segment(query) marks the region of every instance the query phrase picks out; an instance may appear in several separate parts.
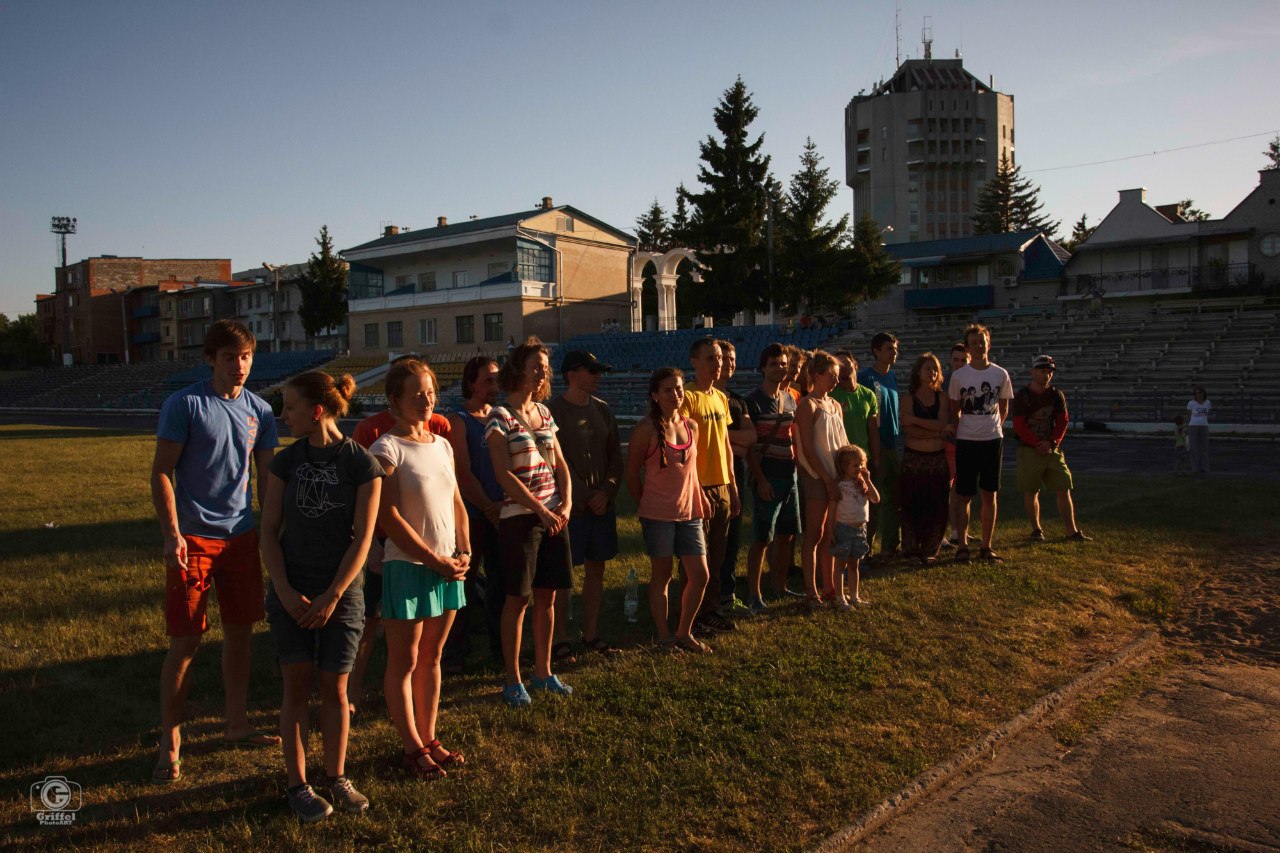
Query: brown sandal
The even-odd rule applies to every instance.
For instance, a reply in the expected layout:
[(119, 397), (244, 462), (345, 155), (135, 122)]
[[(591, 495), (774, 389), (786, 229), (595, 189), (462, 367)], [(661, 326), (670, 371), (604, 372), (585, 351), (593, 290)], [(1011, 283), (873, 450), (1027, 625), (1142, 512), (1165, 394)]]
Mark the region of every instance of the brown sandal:
[(450, 753), (444, 758), (439, 760), (432, 758), (439, 766), (444, 768), (453, 767), (462, 767), (466, 762), (465, 756), (459, 751), (454, 751), (446, 750), (441, 744), (440, 739), (436, 739), (425, 745), (425, 749), (429, 751), (440, 750), (445, 751)]
[[(435, 781), (447, 776), (446, 771), (430, 757), (430, 747), (424, 747), (409, 753), (402, 753), (402, 767), (411, 774), (425, 781)], [(421, 763), (424, 759), (428, 763), (425, 767)]]

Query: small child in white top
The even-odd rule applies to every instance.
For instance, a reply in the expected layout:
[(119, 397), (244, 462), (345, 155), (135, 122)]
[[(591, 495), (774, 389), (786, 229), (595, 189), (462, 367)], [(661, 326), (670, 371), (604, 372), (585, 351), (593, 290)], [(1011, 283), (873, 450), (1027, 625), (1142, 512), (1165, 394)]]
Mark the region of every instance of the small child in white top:
[(839, 486), (840, 497), (836, 510), (836, 520), (828, 546), (829, 553), (837, 560), (837, 578), (839, 589), (824, 593), (838, 609), (848, 611), (852, 605), (845, 595), (843, 578), (847, 575), (852, 578), (852, 604), (864, 605), (870, 602), (860, 596), (860, 562), (869, 552), (866, 531), (869, 503), (880, 503), (880, 496), (873, 483), (868, 469), (866, 451), (855, 445), (846, 445), (836, 453), (836, 466), (840, 476)]

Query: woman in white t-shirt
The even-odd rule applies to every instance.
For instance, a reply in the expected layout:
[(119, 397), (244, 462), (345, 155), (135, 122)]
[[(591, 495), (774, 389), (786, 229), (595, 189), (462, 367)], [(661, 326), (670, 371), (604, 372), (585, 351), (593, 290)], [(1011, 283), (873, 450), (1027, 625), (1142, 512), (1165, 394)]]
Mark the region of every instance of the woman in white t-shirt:
[(1187, 404), (1189, 415), (1186, 435), (1188, 452), (1193, 476), (1203, 477), (1209, 473), (1208, 442), (1209, 421), (1212, 405), (1203, 386), (1195, 386), (1193, 397)]
[(369, 447), (387, 473), (378, 522), (387, 535), (383, 566), (383, 622), (388, 646), (384, 691), (389, 713), (403, 744), (402, 767), (419, 778), (433, 780), (446, 776), (446, 769), (466, 763), (462, 753), (444, 748), (435, 736), (441, 677), (440, 658), (456, 612), (466, 604), (462, 581), (469, 568), (470, 549), (467, 516), (457, 484), (451, 444), (426, 428), (436, 401), (436, 376), (424, 362), (409, 360), (392, 365), (386, 377), (386, 392), (396, 424)]

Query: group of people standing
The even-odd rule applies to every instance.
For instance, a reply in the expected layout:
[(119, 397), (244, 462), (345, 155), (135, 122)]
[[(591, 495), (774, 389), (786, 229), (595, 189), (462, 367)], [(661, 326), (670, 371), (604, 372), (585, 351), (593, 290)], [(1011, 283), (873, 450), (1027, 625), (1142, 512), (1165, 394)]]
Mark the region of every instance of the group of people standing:
[[(470, 652), (470, 614), (483, 620), (491, 656), (504, 670), (502, 697), (511, 706), (529, 705), (536, 693), (565, 696), (574, 691), (552, 671), (580, 654), (616, 653), (600, 632), (605, 565), (618, 554), (616, 498), (624, 480), (635, 501), (651, 569), (647, 595), (659, 647), (676, 652), (711, 653), (707, 636), (735, 630), (736, 618), (768, 611), (763, 580), (766, 559), (772, 575), (767, 597), (802, 596), (809, 610), (862, 606), (859, 571), (862, 559), (909, 554), (925, 565), (937, 560), (950, 526), (957, 558), (968, 559), (968, 504), (982, 495), (980, 558), (998, 561), (993, 544), (1005, 417), (1012, 400), (1020, 487), (1040, 539), (1038, 491), (1053, 488), (1069, 537), (1087, 539), (1074, 523), (1070, 473), (1059, 449), (1067, 424), (1065, 397), (1051, 386), (1055, 365), (1048, 355), (1035, 360), (1031, 384), (1014, 395), (1008, 373), (988, 360), (989, 331), (972, 324), (950, 355), (951, 379), (931, 352), (916, 358), (901, 399), (894, 371), (899, 341), (884, 331), (871, 339), (874, 362), (859, 370), (856, 356), (770, 344), (759, 356), (760, 385), (743, 399), (728, 387), (737, 367), (734, 344), (707, 336), (691, 346), (692, 377), (666, 366), (648, 379), (648, 410), (631, 431), (624, 465), (620, 432), (610, 405), (595, 395), (607, 366), (586, 351), (567, 352), (558, 365), (567, 389), (552, 400), (550, 350), (534, 338), (512, 349), (504, 363), (479, 355), (463, 368), (463, 402), (445, 417), (434, 411), (438, 389), (432, 368), (413, 356), (394, 361), (386, 377), (387, 409), (361, 422), (350, 439), (338, 427), (355, 390), (353, 379), (309, 371), (285, 383), (281, 418), (296, 440), (277, 454), (276, 421), (266, 403), (245, 389), (257, 341), (242, 323), (218, 321), (203, 345), (213, 376), (169, 397), (161, 412), (150, 485), (165, 538), (169, 646), (161, 678), (161, 745), (153, 780), (170, 783), (180, 777), (180, 723), (210, 588), (217, 588), (225, 639), (226, 741), (239, 746), (283, 747), (290, 805), (306, 823), (369, 806), (344, 773), (347, 732), (380, 627), (388, 645), (383, 694), (402, 747), (400, 763), (414, 777), (437, 780), (467, 762), (461, 752), (444, 747), (436, 733), (442, 669), (458, 669)], [(279, 735), (253, 730), (246, 715), (251, 625), (268, 619), (284, 681)], [(310, 695), (319, 687), (325, 784), (308, 783), (306, 756)], [(583, 566), (581, 650), (567, 636), (574, 566)], [(744, 600), (736, 595), (743, 499), (753, 500)], [(528, 612), (534, 670), (526, 685), (520, 656)], [(256, 470), (262, 538), (253, 526), (251, 475)], [(802, 590), (787, 588), (798, 544)], [(676, 608), (670, 601), (671, 582), (682, 581)]]

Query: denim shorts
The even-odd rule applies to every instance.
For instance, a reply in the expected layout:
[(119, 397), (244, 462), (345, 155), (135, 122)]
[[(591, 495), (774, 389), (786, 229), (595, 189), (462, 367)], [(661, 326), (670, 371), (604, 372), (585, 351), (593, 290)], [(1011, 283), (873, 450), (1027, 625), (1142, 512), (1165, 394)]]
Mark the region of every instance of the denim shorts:
[(800, 533), (802, 528), (800, 514), (798, 489), (795, 474), (784, 477), (767, 477), (768, 482), (772, 487), (775, 499), (767, 502), (761, 498), (756, 490), (752, 487), (753, 501), (752, 525), (753, 529), (753, 541), (757, 543), (767, 543), (773, 541), (776, 536), (792, 536)]
[(618, 543), (616, 517), (615, 511), (610, 510), (600, 516), (587, 511), (571, 515), (568, 527), (573, 566), (579, 566), (588, 561), (597, 562), (604, 562), (614, 558), (618, 553)]
[(708, 553), (701, 519), (692, 519), (680, 521), (667, 521), (644, 519), (640, 519), (647, 554), (652, 558), (663, 558), (693, 556), (702, 556)]
[(868, 543), (865, 525), (857, 525), (836, 523), (834, 530), (833, 541), (830, 551), (832, 556), (844, 559), (856, 559), (860, 560), (868, 555), (870, 548)]
[(276, 649), (278, 662), (282, 665), (310, 663), (321, 671), (339, 674), (351, 673), (365, 622), (365, 602), (362, 588), (354, 583), (347, 588), (326, 624), (320, 629), (303, 629), (283, 607), (272, 585), (268, 584), (265, 600), (265, 608), (271, 636)]

